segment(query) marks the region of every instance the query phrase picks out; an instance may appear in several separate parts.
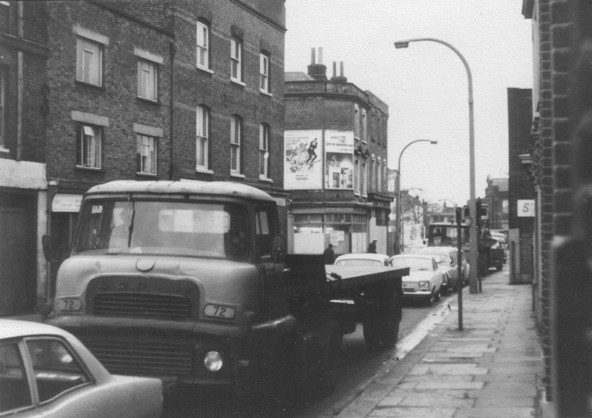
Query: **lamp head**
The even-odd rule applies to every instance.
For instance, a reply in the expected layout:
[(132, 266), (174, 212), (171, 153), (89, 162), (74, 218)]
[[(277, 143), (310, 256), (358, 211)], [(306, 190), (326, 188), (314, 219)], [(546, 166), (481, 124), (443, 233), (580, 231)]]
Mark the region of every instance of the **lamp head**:
[(408, 48), (410, 43), (410, 41), (406, 40), (402, 40), (404, 41), (396, 41), (394, 44), (396, 49)]
[(430, 140), (430, 143), (432, 144), (436, 144), (439, 142), (436, 140)]

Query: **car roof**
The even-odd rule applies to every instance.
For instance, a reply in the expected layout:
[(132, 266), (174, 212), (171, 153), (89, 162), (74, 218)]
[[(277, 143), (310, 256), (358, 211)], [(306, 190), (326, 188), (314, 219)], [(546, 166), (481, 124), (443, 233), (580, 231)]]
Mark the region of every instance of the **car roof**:
[(449, 246), (431, 246), (429, 247), (424, 247), (417, 250), (418, 255), (419, 254), (447, 254), (454, 251), (458, 251), (455, 247)]
[(389, 256), (385, 254), (377, 253), (346, 253), (348, 254), (343, 254), (337, 257), (335, 261), (346, 259), (357, 259), (376, 260), (381, 261), (385, 259), (389, 259)]
[(37, 322), (20, 320), (4, 319), (0, 319), (0, 339), (5, 339), (41, 335), (48, 335), (59, 336), (67, 338), (69, 334), (62, 329), (49, 325)]
[(407, 254), (401, 254), (395, 255), (391, 257), (391, 260), (397, 258), (411, 258), (426, 259), (430, 259), (430, 260), (434, 258), (432, 255), (424, 254), (412, 254), (414, 253), (409, 254), (405, 253)]

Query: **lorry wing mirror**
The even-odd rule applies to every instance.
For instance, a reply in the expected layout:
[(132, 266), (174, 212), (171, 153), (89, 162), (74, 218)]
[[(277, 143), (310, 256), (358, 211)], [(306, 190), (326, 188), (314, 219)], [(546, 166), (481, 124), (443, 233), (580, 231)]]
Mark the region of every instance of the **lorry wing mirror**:
[(273, 263), (281, 263), (285, 261), (286, 251), (286, 241), (283, 235), (279, 234), (274, 237), (272, 243), (272, 250), (271, 255)]

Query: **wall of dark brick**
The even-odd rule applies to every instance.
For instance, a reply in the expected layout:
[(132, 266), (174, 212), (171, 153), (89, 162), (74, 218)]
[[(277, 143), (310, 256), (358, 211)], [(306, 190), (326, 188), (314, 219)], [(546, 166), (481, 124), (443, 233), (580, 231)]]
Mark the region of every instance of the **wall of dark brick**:
[[(48, 2), (49, 28), (49, 46), (52, 52), (47, 64), (48, 71), (50, 112), (47, 119), (47, 178), (60, 180), (64, 184), (76, 184), (83, 189), (93, 184), (116, 179), (136, 179), (136, 136), (133, 129), (135, 123), (163, 129), (163, 136), (158, 143), (158, 170), (156, 178), (168, 178), (170, 159), (170, 123), (169, 119), (170, 81), (169, 38), (155, 30), (93, 3), (81, 2)], [(102, 156), (102, 169), (97, 171), (76, 168), (76, 124), (71, 117), (71, 111), (90, 113), (109, 118), (109, 127), (104, 129)], [(76, 36), (72, 29), (75, 24), (109, 38), (109, 44), (104, 48), (104, 63), (103, 87), (90, 86), (76, 81)], [(151, 103), (137, 98), (137, 58), (134, 53), (135, 46), (162, 57), (164, 62), (159, 68), (159, 94), (158, 103)]]
[[(177, 40), (177, 51), (175, 63), (175, 107), (174, 178), (193, 178), (207, 180), (229, 179), (246, 182), (271, 192), (281, 192), (283, 188), (283, 150), (284, 106), (283, 101), (284, 29), (263, 19), (249, 9), (230, 1), (181, 1), (176, 2), (178, 16), (175, 26), (175, 36)], [(213, 173), (195, 172), (195, 108), (198, 104), (207, 106), (211, 113), (209, 138), (210, 150), (210, 168)], [(238, 115), (243, 119), (242, 172), (244, 179), (230, 176), (230, 115)], [(196, 19), (206, 19), (211, 25), (211, 38), (210, 73), (196, 68), (195, 35), (195, 23)], [(230, 81), (230, 39), (232, 26), (239, 28), (243, 36), (243, 86)], [(270, 126), (270, 175), (273, 182), (259, 181), (259, 126), (262, 122)], [(259, 93), (259, 53), (264, 47), (271, 55), (271, 96)]]

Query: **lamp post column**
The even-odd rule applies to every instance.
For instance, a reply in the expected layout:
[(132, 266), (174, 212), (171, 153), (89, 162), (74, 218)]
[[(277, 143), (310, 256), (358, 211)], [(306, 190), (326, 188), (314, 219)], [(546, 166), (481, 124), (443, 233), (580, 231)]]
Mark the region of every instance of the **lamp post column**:
[(395, 243), (395, 254), (401, 253), (400, 245), (401, 245), (402, 226), (401, 211), (401, 159), (405, 150), (410, 146), (415, 143), (422, 142), (429, 142), (432, 144), (437, 144), (437, 141), (433, 140), (425, 139), (417, 139), (407, 144), (401, 151), (399, 155), (398, 160), (397, 177), (395, 185), (396, 199), (396, 227), (397, 229)]
[(478, 237), (476, 221), (476, 198), (475, 173), (474, 115), (472, 74), (468, 63), (462, 54), (452, 45), (447, 42), (434, 38), (418, 38), (394, 42), (396, 49), (407, 48), (411, 42), (415, 42), (426, 41), (439, 43), (451, 49), (461, 60), (466, 70), (468, 82), (469, 127), (470, 168), (470, 192), (469, 207), (472, 220), (469, 230), (470, 236), (469, 263), (471, 266), (469, 276), (469, 285), (470, 293), (477, 293), (481, 291), (481, 283), (478, 274)]

